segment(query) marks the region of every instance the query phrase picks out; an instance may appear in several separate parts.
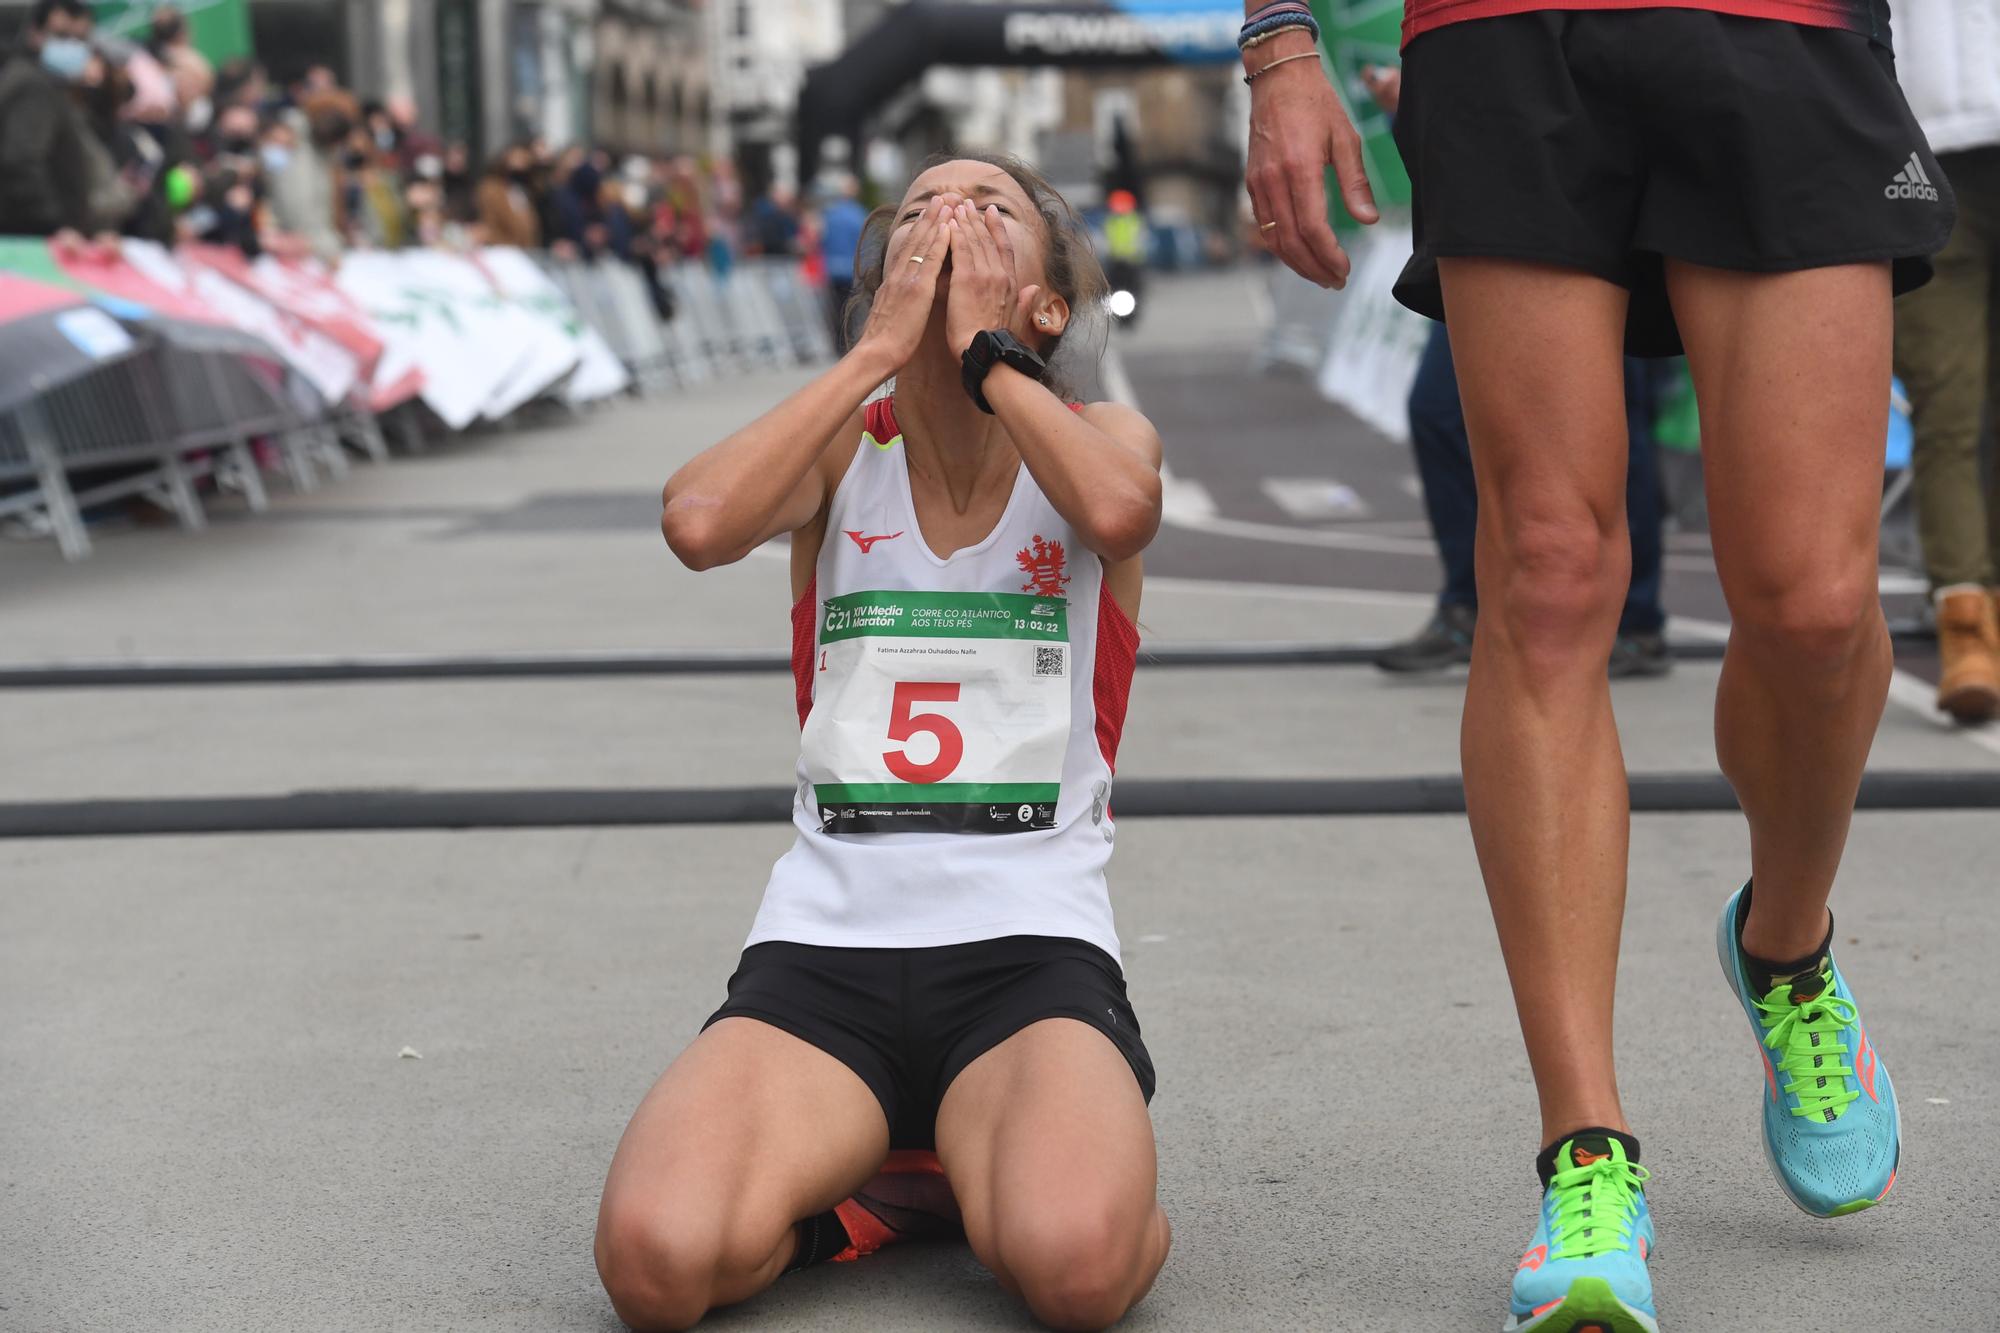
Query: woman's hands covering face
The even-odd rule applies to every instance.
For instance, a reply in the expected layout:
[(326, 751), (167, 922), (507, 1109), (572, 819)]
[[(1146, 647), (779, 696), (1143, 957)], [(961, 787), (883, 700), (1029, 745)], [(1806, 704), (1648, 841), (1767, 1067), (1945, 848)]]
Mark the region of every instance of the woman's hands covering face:
[(941, 269), (949, 250), (951, 236), (946, 226), (949, 210), (945, 195), (931, 198), (916, 221), (893, 236), (885, 258), (882, 282), (876, 291), (866, 324), (856, 344), (877, 350), (895, 371), (913, 358), (929, 323)]
[(1039, 285), (1018, 286), (1015, 253), (1005, 217), (995, 204), (982, 210), (962, 200), (952, 207), (947, 223), (952, 270), (946, 322), (947, 339), (954, 354), (962, 356), (979, 331), (1004, 328), (1019, 335), (1025, 332), (1029, 312), (1040, 291)]

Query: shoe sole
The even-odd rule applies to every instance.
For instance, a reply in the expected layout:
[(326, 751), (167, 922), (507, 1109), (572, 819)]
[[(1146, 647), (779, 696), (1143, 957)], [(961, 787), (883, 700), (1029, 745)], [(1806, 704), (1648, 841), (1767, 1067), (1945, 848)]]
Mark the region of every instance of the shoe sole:
[(1511, 1315), (1502, 1327), (1502, 1333), (1660, 1333), (1657, 1319), (1627, 1305), (1615, 1295), (1609, 1283), (1601, 1278), (1578, 1278), (1560, 1303), (1537, 1314), (1526, 1317)]
[[(1828, 1219), (1851, 1215), (1869, 1209), (1882, 1200), (1893, 1187), (1899, 1167), (1901, 1138), (1900, 1101), (1895, 1106), (1897, 1161), (1893, 1163), (1888, 1185), (1876, 1197), (1852, 1200), (1825, 1211), (1810, 1206), (1797, 1197), (1778, 1164), (1768, 1136), (1762, 1129), (1763, 1098), (1759, 1098), (1760, 1139), (1769, 1169), (1787, 1199), (1802, 1212), (1815, 1218)], [(1732, 897), (1717, 930), (1717, 955), (1724, 977), (1746, 1017), (1751, 1013), (1736, 976), (1733, 933), (1735, 896)], [(1756, 1046), (1760, 1067), (1765, 1066), (1766, 1058), (1762, 1042), (1757, 1039), (1753, 1028), (1753, 1042)]]
[(1960, 723), (1974, 724), (1989, 721), (2000, 714), (2000, 692), (1986, 685), (1968, 685), (1938, 697), (1937, 710), (1947, 713)]

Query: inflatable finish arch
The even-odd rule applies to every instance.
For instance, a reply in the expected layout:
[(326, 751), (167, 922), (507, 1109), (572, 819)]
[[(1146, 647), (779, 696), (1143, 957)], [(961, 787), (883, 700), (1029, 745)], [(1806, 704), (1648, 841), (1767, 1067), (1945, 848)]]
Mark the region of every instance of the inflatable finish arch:
[(841, 135), (858, 144), (865, 117), (931, 66), (1134, 66), (1235, 61), (1242, 6), (1214, 0), (1100, 0), (1096, 3), (1036, 4), (968, 4), (945, 0), (912, 0), (892, 10), (838, 58), (808, 71), (796, 111), (800, 180), (811, 181), (817, 173), (824, 139)]

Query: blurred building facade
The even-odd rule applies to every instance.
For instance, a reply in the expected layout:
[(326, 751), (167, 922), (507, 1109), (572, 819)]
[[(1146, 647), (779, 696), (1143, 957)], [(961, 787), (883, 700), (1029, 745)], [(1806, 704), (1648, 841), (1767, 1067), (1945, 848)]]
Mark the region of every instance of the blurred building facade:
[(832, 59), (840, 51), (849, 30), (843, 0), (710, 0), (708, 30), (713, 96), (717, 115), (709, 151), (721, 156), (733, 149), (747, 186), (754, 192), (772, 179), (795, 185), (797, 172), (793, 115), (807, 67)]
[(727, 128), (718, 125), (713, 91), (708, 8), (697, 0), (604, 0), (596, 28), (594, 141), (616, 151), (654, 155), (728, 153)]
[(541, 137), (560, 145), (592, 136), (597, 28), (602, 7), (598, 0), (361, 0), (329, 5), (323, 0), (267, 0), (252, 7), (259, 55), (281, 80), (305, 52), (291, 35), (272, 31), (274, 16), (257, 12), (334, 8), (344, 12), (345, 60), (327, 60), (363, 97), (410, 97), (424, 120), (449, 140), (463, 140), (485, 155), (518, 138)]
[[(622, 151), (728, 153), (729, 139), (712, 91), (711, 15), (733, 0), (259, 0), (247, 7), (257, 57), (279, 84), (289, 83), (315, 64), (328, 66), (364, 99), (409, 98), (425, 124), (446, 140), (464, 141), (483, 157), (516, 139), (541, 137), (558, 146), (588, 140)], [(11, 35), (28, 6), (0, 4), (0, 24)]]

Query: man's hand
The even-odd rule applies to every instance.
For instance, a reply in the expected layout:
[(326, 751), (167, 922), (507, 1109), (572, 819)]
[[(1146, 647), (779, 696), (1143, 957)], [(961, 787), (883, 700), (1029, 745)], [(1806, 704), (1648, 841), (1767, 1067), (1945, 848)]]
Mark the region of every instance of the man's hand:
[[(1246, 181), (1263, 239), (1294, 272), (1324, 287), (1344, 288), (1352, 265), (1328, 223), (1324, 187), (1324, 167), (1333, 165), (1347, 210), (1359, 221), (1373, 224), (1379, 217), (1363, 166), (1360, 139), (1315, 60), (1294, 60), (1254, 79)], [(1309, 36), (1287, 33), (1256, 48), (1247, 62), (1252, 73), (1276, 59), (1313, 50)]]

